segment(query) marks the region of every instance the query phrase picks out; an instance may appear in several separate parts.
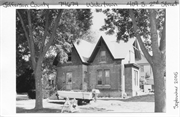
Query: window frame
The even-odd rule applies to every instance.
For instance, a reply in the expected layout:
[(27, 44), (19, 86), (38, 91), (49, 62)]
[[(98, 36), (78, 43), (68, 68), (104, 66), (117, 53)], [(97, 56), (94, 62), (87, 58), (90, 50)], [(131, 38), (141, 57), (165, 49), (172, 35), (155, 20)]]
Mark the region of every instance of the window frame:
[[(100, 53), (100, 62), (106, 62), (106, 51), (105, 50), (101, 50)], [(104, 54), (103, 55), (103, 53), (104, 53)]]
[(139, 74), (138, 70), (134, 69), (134, 86), (139, 86), (139, 80), (138, 76)]
[[(97, 72), (97, 79), (96, 84), (99, 85), (103, 85), (103, 70), (102, 69), (98, 69)], [(99, 76), (99, 72), (101, 71), (101, 77)], [(101, 84), (98, 83), (100, 78), (101, 81)]]
[(143, 64), (140, 68), (141, 72), (144, 72), (144, 67)]
[[(105, 77), (104, 81), (105, 79), (104, 85), (110, 85), (110, 69), (104, 69), (104, 79)], [(106, 71), (108, 71), (109, 75), (107, 78), (106, 74)], [(108, 82), (107, 80), (108, 77)]]
[[(67, 53), (68, 56), (67, 63), (72, 63), (72, 53)], [(70, 61), (69, 59), (70, 57)]]
[[(110, 80), (111, 75), (110, 74), (111, 74), (110, 69), (97, 69), (97, 72), (96, 77), (97, 75), (96, 80), (96, 88), (106, 89), (107, 87), (107, 89), (112, 87), (111, 86), (110, 83), (111, 85)], [(101, 78), (102, 83), (100, 84), (99, 85), (98, 80)], [(106, 76), (106, 71), (110, 72), (109, 73), (109, 76), (107, 77)], [(101, 73), (103, 74), (99, 76), (99, 71), (103, 72)], [(108, 80), (106, 79), (108, 78)], [(100, 76), (101, 76), (101, 77), (100, 78)]]

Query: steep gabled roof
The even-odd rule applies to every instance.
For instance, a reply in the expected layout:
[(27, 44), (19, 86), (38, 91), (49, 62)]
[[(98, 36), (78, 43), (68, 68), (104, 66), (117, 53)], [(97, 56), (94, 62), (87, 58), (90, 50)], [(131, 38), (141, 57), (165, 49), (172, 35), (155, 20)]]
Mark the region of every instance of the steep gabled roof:
[(126, 42), (122, 41), (116, 42), (118, 41), (109, 41), (111, 40), (106, 38), (105, 41), (108, 47), (114, 58), (115, 59), (124, 59), (126, 56), (130, 48), (131, 47), (132, 47), (135, 40), (134, 38), (128, 40), (130, 41)]
[(93, 60), (98, 51), (99, 47), (98, 46), (102, 40), (103, 44), (104, 43), (113, 59), (124, 59), (126, 56), (130, 48), (131, 46), (132, 48), (134, 41), (135, 43), (135, 39), (133, 38), (134, 39), (129, 39), (129, 41), (127, 42), (122, 41), (118, 42), (114, 40), (115, 41), (111, 41), (111, 36), (103, 36), (103, 37), (101, 36), (96, 44), (92, 43), (86, 41), (81, 39), (81, 40), (76, 41), (74, 44), (74, 46), (83, 64), (84, 63), (88, 63), (88, 62)]
[(95, 44), (93, 43), (88, 42), (84, 40), (77, 40), (79, 41), (74, 43), (74, 47), (75, 47), (82, 61), (82, 62), (87, 63), (88, 59), (89, 59), (92, 52), (95, 46)]
[[(110, 53), (110, 54), (113, 58), (114, 59), (124, 59), (126, 56), (129, 50), (133, 45), (135, 41), (135, 38), (129, 39), (129, 41), (128, 42), (120, 41), (119, 42), (115, 41), (111, 41), (111, 36), (104, 36), (103, 37), (101, 36), (96, 44), (93, 44), (84, 40), (80, 40), (80, 42), (79, 43), (75, 43), (74, 45), (82, 61), (82, 62), (87, 63), (89, 62), (87, 61), (92, 61), (92, 60), (97, 52), (98, 50), (98, 45), (99, 45), (101, 41), (105, 43), (105, 45)], [(105, 37), (105, 39), (103, 38), (104, 37)]]
[(107, 49), (109, 52), (111, 57), (114, 59), (114, 58), (110, 50), (109, 51), (109, 47), (108, 47), (106, 42), (105, 41), (102, 36), (101, 36), (98, 41), (92, 52), (92, 53), (88, 61), (88, 62), (92, 62), (94, 59), (96, 55), (102, 44), (104, 44)]
[(135, 42), (135, 41), (134, 37), (133, 39), (129, 39), (129, 41), (128, 42), (120, 41), (119, 42), (115, 41), (111, 41), (111, 37), (109, 36), (104, 36), (106, 37), (105, 39), (101, 36), (94, 49), (91, 56), (90, 57), (89, 61), (92, 61), (97, 53), (98, 49), (99, 49), (98, 47), (102, 41), (103, 42), (104, 42), (105, 45), (110, 53), (110, 54), (113, 58), (114, 59), (124, 59), (127, 55), (128, 51), (129, 53), (130, 47), (132, 47), (134, 42)]

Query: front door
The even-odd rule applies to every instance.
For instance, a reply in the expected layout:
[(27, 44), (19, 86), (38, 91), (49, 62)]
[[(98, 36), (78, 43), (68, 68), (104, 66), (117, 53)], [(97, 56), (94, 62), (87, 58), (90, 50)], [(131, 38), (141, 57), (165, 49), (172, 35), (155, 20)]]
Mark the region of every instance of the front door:
[(72, 90), (72, 72), (67, 72), (66, 75), (66, 90)]

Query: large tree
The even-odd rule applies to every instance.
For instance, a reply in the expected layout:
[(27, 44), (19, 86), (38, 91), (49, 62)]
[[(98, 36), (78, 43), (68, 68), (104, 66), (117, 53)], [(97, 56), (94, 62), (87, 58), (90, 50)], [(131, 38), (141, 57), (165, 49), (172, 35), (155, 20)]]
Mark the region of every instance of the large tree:
[(105, 19), (105, 23), (102, 27), (101, 30), (106, 31), (107, 34), (112, 34), (116, 33), (117, 35), (117, 40), (121, 40), (128, 41), (129, 38), (135, 37), (138, 41), (142, 51), (145, 57), (151, 66), (153, 71), (154, 82), (155, 92), (155, 112), (165, 112), (166, 104), (166, 92), (165, 81), (164, 77), (166, 65), (166, 38), (165, 34), (166, 28), (166, 24), (165, 9), (115, 9), (109, 10), (111, 9), (106, 9), (104, 10), (98, 10), (96, 11), (101, 11), (107, 16)]
[(36, 98), (35, 109), (39, 109), (43, 108), (42, 97), (42, 67), (44, 59), (47, 55), (47, 53), (52, 46), (58, 51), (61, 51), (63, 57), (68, 55), (66, 53), (70, 51), (73, 43), (76, 39), (82, 36), (87, 32), (90, 27), (92, 23), (91, 20), (92, 18), (90, 9), (50, 9), (46, 10), (42, 9), (30, 9), (32, 10), (24, 9), (19, 9), (17, 10), (16, 11), (16, 34), (18, 34), (17, 39), (17, 48), (22, 48), (22, 47), (26, 48), (27, 52), (29, 49), (30, 65), (33, 70), (33, 73), (35, 78)]

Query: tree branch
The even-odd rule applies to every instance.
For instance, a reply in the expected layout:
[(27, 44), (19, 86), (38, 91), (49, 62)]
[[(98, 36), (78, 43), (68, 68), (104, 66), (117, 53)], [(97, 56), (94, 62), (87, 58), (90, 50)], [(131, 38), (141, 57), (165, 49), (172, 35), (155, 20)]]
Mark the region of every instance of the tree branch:
[(137, 25), (134, 14), (132, 9), (130, 9), (129, 13), (132, 20), (133, 26), (133, 27), (135, 34), (140, 46), (143, 53), (145, 57), (150, 64), (153, 64), (152, 60), (152, 56), (148, 53), (148, 51), (145, 47), (143, 42), (142, 39), (139, 34)]
[(47, 34), (49, 21), (49, 11), (48, 9), (45, 17), (46, 22), (45, 26), (45, 30), (42, 43), (41, 51), (39, 52), (43, 52), (45, 44), (45, 42)]
[(34, 72), (36, 68), (36, 60), (35, 56), (36, 58), (35, 53), (34, 43), (32, 31), (32, 26), (31, 19), (30, 10), (27, 10), (28, 18), (29, 31), (29, 35), (30, 39), (29, 38), (30, 42), (30, 47), (31, 57), (33, 68)]
[(162, 34), (160, 42), (160, 47), (159, 48), (162, 53), (164, 53), (164, 52), (166, 48), (166, 10), (165, 12), (165, 16), (164, 21)]
[(163, 62), (163, 66), (164, 66), (166, 70), (166, 10), (165, 12), (165, 17), (164, 21), (162, 34), (160, 42), (160, 47), (159, 48), (161, 52), (161, 57)]
[(54, 40), (54, 38), (58, 24), (60, 20), (61, 15), (63, 11), (64, 10), (59, 10), (59, 12), (55, 21), (53, 29), (51, 36), (49, 40), (45, 46), (43, 50), (42, 56), (43, 55), (44, 57), (46, 53), (49, 48)]
[[(31, 49), (31, 45), (29, 37), (27, 31), (25, 27), (25, 25), (23, 21), (22, 17), (18, 10), (17, 9), (17, 13), (19, 16), (23, 29), (25, 33), (25, 35), (27, 39), (30, 52), (31, 53), (32, 53)], [(34, 71), (34, 67), (33, 62), (31, 62), (31, 65), (33, 66), (31, 66)], [(30, 60), (32, 61), (32, 59)]]
[(22, 25), (23, 29), (25, 33), (26, 39), (27, 37), (28, 45), (29, 46), (30, 46), (29, 37), (24, 24), (22, 17), (18, 10), (17, 11), (18, 16), (19, 14), (20, 21)]
[(149, 12), (150, 16), (149, 14), (150, 20), (150, 25), (151, 39), (152, 45), (151, 43), (152, 47), (153, 57), (155, 60), (155, 58), (159, 58), (160, 52), (158, 44), (158, 36), (156, 24), (156, 11), (154, 9), (150, 9)]

